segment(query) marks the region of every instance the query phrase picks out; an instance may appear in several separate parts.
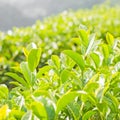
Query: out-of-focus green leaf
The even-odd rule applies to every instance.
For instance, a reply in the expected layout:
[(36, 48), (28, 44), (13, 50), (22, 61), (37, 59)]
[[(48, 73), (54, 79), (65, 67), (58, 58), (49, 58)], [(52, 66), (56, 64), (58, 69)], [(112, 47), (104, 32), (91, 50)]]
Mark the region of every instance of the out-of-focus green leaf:
[(109, 33), (107, 33), (106, 36), (107, 43), (111, 46), (113, 46), (114, 42), (114, 37)]
[(33, 72), (35, 70), (39, 63), (41, 54), (41, 49), (32, 49), (29, 54), (28, 57), (28, 65), (31, 71)]
[(33, 49), (37, 49), (37, 47), (35, 43), (31, 42), (28, 46), (27, 44), (26, 50), (29, 52)]
[(48, 118), (46, 110), (44, 106), (41, 102), (39, 102), (35, 101), (37, 102), (32, 102), (31, 107), (33, 112), (38, 118), (43, 120), (47, 120), (47, 116)]
[(82, 71), (83, 69), (84, 71), (85, 65), (84, 60), (82, 56), (79, 54), (71, 50), (64, 50), (63, 53), (69, 56), (72, 60), (76, 62), (76, 64), (78, 64)]
[(99, 87), (99, 83), (95, 82), (89, 82), (85, 85), (84, 90), (91, 93), (92, 92), (98, 88)]
[(104, 59), (107, 60), (109, 56), (109, 49), (107, 44), (103, 44), (102, 47), (103, 52), (104, 56)]
[(57, 114), (65, 107), (72, 101), (77, 97), (83, 94), (87, 94), (86, 93), (85, 91), (76, 91), (72, 92), (68, 92), (63, 95), (57, 102), (57, 107), (56, 114)]
[(97, 112), (95, 110), (91, 110), (87, 112), (83, 115), (82, 119), (85, 120), (89, 120), (91, 116), (95, 114)]
[(22, 120), (32, 120), (32, 111), (30, 110), (31, 111), (27, 111), (23, 116), (21, 119)]
[(60, 70), (60, 60), (58, 56), (56, 55), (52, 55), (52, 57), (51, 58), (58, 70), (59, 68)]
[(90, 41), (89, 39), (89, 44), (86, 51), (85, 56), (87, 56), (90, 52), (93, 46), (95, 39), (95, 35), (94, 33), (91, 37)]
[(79, 32), (79, 34), (83, 44), (87, 47), (89, 42), (88, 38), (88, 34), (87, 31), (83, 30), (85, 29), (80, 29)]
[(95, 53), (91, 53), (91, 56), (96, 66), (96, 68), (98, 68), (100, 64), (100, 59), (99, 55)]
[(36, 76), (38, 77), (36, 78), (39, 78), (43, 76), (46, 72), (50, 72), (48, 71), (53, 67), (49, 66), (42, 66), (44, 67), (40, 68)]
[(21, 83), (24, 87), (28, 87), (28, 85), (24, 79), (16, 74), (16, 73), (9, 72), (5, 74), (11, 77), (17, 81), (17, 82)]
[(70, 75), (70, 71), (69, 71), (65, 69), (65, 70), (62, 71), (60, 76), (62, 83), (64, 83), (68, 80)]
[(8, 107), (9, 106), (5, 105), (1, 107), (0, 110), (0, 120), (5, 120), (7, 117), (7, 113)]
[(55, 106), (56, 107), (54, 102), (47, 98), (42, 97), (40, 100), (44, 105), (47, 113), (48, 119), (49, 120), (54, 120), (55, 116), (55, 108), (56, 110)]
[(7, 99), (8, 97), (8, 89), (6, 85), (4, 84), (0, 84), (0, 99)]
[(22, 62), (20, 65), (21, 70), (23, 75), (24, 75), (26, 82), (27, 80), (28, 86), (30, 84), (31, 78), (31, 73), (28, 67), (28, 66), (27, 62)]

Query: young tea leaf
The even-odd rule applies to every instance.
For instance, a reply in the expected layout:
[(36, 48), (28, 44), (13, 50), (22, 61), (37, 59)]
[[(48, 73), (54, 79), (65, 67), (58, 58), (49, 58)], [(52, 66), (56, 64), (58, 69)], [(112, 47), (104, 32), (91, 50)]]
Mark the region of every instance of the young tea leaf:
[(88, 34), (84, 29), (80, 29), (79, 32), (79, 34), (84, 46), (87, 47), (89, 42), (88, 39)]
[(65, 70), (62, 71), (60, 77), (63, 84), (67, 81), (70, 75), (70, 71), (69, 71), (65, 69)]
[(100, 64), (100, 59), (99, 55), (95, 53), (91, 53), (91, 57), (93, 60), (96, 66), (96, 68), (98, 68)]
[(32, 49), (29, 54), (28, 57), (28, 65), (31, 71), (33, 72), (35, 70), (39, 63), (41, 55), (41, 49)]
[(6, 85), (4, 84), (0, 84), (0, 99), (7, 99), (8, 95), (8, 89)]
[(76, 62), (76, 64), (78, 64), (82, 71), (83, 69), (84, 71), (85, 65), (84, 60), (82, 56), (79, 54), (71, 50), (64, 50), (63, 53), (69, 56), (72, 60)]
[(28, 63), (27, 62), (23, 62), (20, 64), (20, 68), (22, 72), (22, 74), (23, 74), (26, 81), (29, 87), (29, 85), (30, 85), (32, 80), (30, 79), (32, 79), (31, 74), (31, 73), (28, 67)]
[(107, 43), (111, 46), (113, 46), (114, 42), (114, 37), (109, 33), (107, 33), (106, 36)]
[(32, 102), (31, 107), (33, 112), (38, 118), (43, 120), (47, 120), (47, 114), (46, 110), (44, 106), (41, 102), (39, 102), (35, 101), (37, 102)]
[(32, 111), (30, 110), (31, 111), (27, 111), (27, 113), (25, 113), (21, 119), (22, 120), (32, 120)]
[(52, 55), (52, 57), (51, 58), (58, 70), (60, 67), (60, 60), (58, 56), (56, 55)]
[(41, 76), (43, 75), (47, 72), (49, 72), (49, 70), (53, 67), (49, 66), (45, 66), (41, 68), (40, 68), (36, 76), (37, 76), (37, 78), (43, 77)]
[(95, 110), (91, 110), (87, 112), (83, 115), (82, 120), (89, 120), (91, 116), (95, 114), (97, 112)]
[(11, 77), (17, 81), (17, 82), (21, 83), (24, 87), (28, 87), (28, 85), (25, 80), (21, 77), (20, 77), (15, 73), (14, 73), (9, 72), (5, 74)]
[(83, 94), (86, 94), (86, 92), (82, 91), (76, 91), (72, 92), (68, 92), (65, 94), (59, 99), (57, 103), (57, 107), (56, 114), (57, 114), (65, 107), (77, 97)]
[(9, 106), (5, 105), (1, 107), (0, 110), (0, 120), (6, 120), (7, 116), (7, 113), (8, 107)]

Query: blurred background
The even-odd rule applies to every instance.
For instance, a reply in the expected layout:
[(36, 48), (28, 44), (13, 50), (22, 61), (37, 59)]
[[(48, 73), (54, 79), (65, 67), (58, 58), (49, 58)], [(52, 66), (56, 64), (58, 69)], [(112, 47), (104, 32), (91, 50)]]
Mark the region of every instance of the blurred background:
[[(6, 31), (10, 29), (15, 26), (16, 27), (24, 27), (29, 26), (35, 23), (36, 20), (42, 20), (46, 17), (53, 15), (55, 15), (65, 10), (67, 10), (71, 9), (76, 10), (82, 8), (90, 8), (95, 5), (98, 4), (100, 4), (106, 1), (107, 0), (0, 0), (0, 31)], [(111, 0), (111, 3), (114, 4), (120, 4), (120, 0)]]

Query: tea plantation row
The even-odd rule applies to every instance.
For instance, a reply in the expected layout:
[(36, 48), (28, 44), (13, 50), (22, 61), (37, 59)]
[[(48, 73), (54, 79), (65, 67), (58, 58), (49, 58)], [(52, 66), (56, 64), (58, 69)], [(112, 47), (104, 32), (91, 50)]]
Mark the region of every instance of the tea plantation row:
[[(71, 11), (67, 12), (66, 11), (59, 15), (54, 17), (47, 18), (42, 22), (38, 21), (36, 24), (31, 27), (23, 28), (13, 28), (13, 30), (6, 33), (0, 32), (0, 42), (1, 46), (0, 51), (0, 62), (1, 68), (0, 75), (1, 73), (0, 83), (0, 120), (119, 120), (120, 118), (120, 37), (120, 17), (119, 15), (120, 11), (119, 7), (110, 7), (106, 5), (98, 6), (90, 10), (80, 10), (76, 12)], [(11, 84), (15, 86), (10, 87)]]

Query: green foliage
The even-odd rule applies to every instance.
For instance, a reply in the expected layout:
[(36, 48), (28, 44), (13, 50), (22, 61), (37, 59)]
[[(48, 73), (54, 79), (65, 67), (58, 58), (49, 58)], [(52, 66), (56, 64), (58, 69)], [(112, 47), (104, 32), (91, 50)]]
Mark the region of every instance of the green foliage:
[(84, 61), (81, 55), (77, 53), (72, 51), (73, 50), (66, 50), (62, 52), (64, 53), (73, 59), (76, 63), (77, 64), (78, 64), (82, 71), (83, 69), (84, 71), (85, 65)]
[[(102, 39), (111, 46), (112, 45), (114, 40), (113, 36), (115, 37), (119, 37), (120, 31), (120, 24), (119, 20), (120, 18), (120, 14), (119, 16), (120, 11), (119, 7), (113, 6), (112, 8), (108, 5), (103, 5), (99, 6), (96, 6), (91, 9), (86, 10), (79, 10), (75, 12), (71, 11), (66, 11), (56, 16), (47, 18), (42, 22), (41, 21), (37, 21), (32, 27), (20, 28), (12, 28), (14, 29), (5, 33), (1, 32), (0, 33), (0, 67), (1, 65), (0, 71), (0, 75), (4, 76), (0, 81), (1, 82), (5, 81), (7, 79), (4, 73), (12, 70), (10, 68), (12, 66), (18, 65), (21, 61), (25, 60), (22, 49), (28, 45), (30, 42), (31, 44), (24, 50), (25, 56), (29, 53), (31, 48), (37, 49), (36, 48), (36, 47), (41, 48), (43, 53), (41, 57), (41, 62), (40, 66), (42, 66), (45, 64), (52, 54), (56, 54), (59, 55), (61, 51), (65, 50), (66, 49), (71, 49), (75, 51), (84, 53), (86, 51), (86, 54), (91, 48), (92, 42), (90, 45), (89, 42), (89, 34), (92, 33), (96, 33), (96, 39)], [(76, 38), (79, 34), (79, 38), (77, 40)], [(79, 45), (82, 44), (81, 48)], [(36, 42), (37, 46), (34, 44)], [(86, 50), (87, 48), (88, 48), (87, 52)], [(87, 31), (85, 30), (88, 29)], [(107, 32), (107, 37), (106, 35)], [(93, 41), (94, 43), (94, 38)], [(89, 48), (88, 46), (89, 43)]]
[[(119, 30), (116, 26), (120, 25), (116, 21), (119, 17), (118, 13), (119, 11), (118, 7), (112, 8), (107, 7), (109, 6), (104, 7), (94, 8), (91, 10), (82, 11), (65, 13), (53, 18), (49, 18), (42, 23), (37, 23), (31, 28), (21, 28), (19, 29), (15, 28), (11, 34), (5, 34), (1, 33), (0, 36), (4, 35), (1, 41), (2, 46), (1, 51), (2, 51), (1, 56), (4, 52), (4, 56), (0, 57), (1, 63), (3, 65), (7, 72), (3, 71), (1, 73), (5, 73), (6, 76), (2, 76), (1, 81), (5, 79), (10, 80), (9, 84), (0, 84), (0, 119), (17, 120), (86, 120), (119, 120), (120, 118), (120, 47), (120, 39), (116, 38), (119, 34)], [(23, 57), (22, 48), (25, 44), (29, 44), (23, 50), (25, 57)], [(14, 88), (8, 89), (10, 84), (14, 84)], [(10, 69), (9, 70), (8, 65), (15, 66)], [(84, 23), (87, 27), (79, 24), (80, 23)], [(12, 45), (7, 49), (8, 45)], [(108, 15), (111, 11), (111, 16)], [(112, 25), (108, 23), (113, 23)], [(113, 31), (113, 35), (111, 34)], [(89, 27), (87, 30), (88, 25)]]

